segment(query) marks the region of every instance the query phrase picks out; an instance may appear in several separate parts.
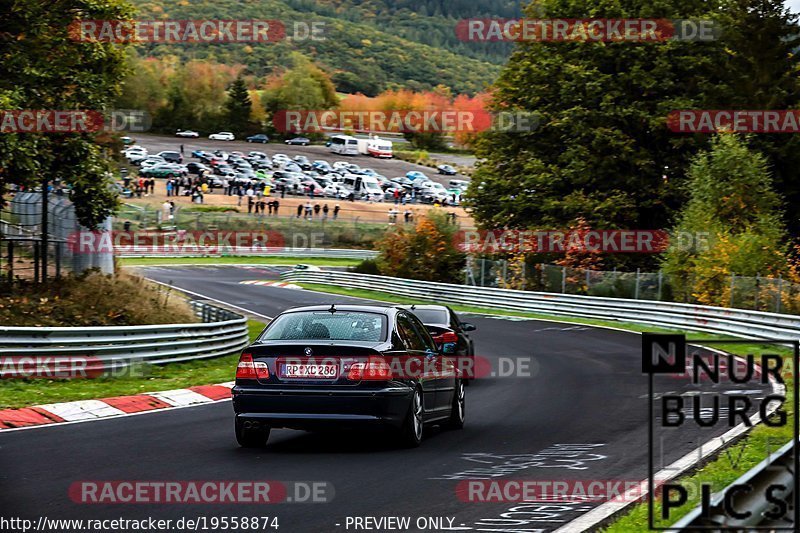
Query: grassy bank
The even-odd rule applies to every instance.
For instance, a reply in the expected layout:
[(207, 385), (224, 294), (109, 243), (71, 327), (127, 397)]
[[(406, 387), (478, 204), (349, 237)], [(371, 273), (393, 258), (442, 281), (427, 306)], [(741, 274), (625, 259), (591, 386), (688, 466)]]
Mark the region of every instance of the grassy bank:
[[(0, 409), (17, 408), (40, 404), (129, 395), (225, 382), (233, 380), (238, 359), (238, 354), (218, 358), (163, 365), (147, 365), (135, 368), (132, 376), (91, 379), (57, 380), (33, 379), (20, 380), (10, 379), (0, 380)], [(251, 320), (247, 322), (251, 341), (263, 330), (265, 323)]]
[[(774, 428), (759, 424), (730, 448), (701, 467), (688, 472), (679, 482), (685, 486), (698, 487), (702, 484), (710, 484), (714, 493), (721, 490), (732, 483), (748, 470), (754, 467), (765, 458), (768, 452), (773, 451), (792, 439), (792, 427), (794, 414), (791, 410), (793, 378), (786, 377), (787, 399), (784, 409), (788, 412), (787, 426)], [(543, 319), (594, 326), (619, 328), (634, 332), (676, 333), (670, 330), (638, 324), (569, 317), (560, 318), (541, 314), (498, 310), (473, 306), (453, 305), (448, 302), (432, 302), (449, 305), (458, 312)], [(305, 289), (401, 304), (419, 303), (423, 300), (404, 297), (384, 292), (318, 284), (300, 283)], [(630, 507), (627, 512), (604, 530), (610, 533), (623, 533), (648, 530), (648, 507), (645, 502)], [(714, 344), (715, 348), (743, 356), (753, 353), (776, 353), (791, 361), (792, 350), (754, 343), (752, 345), (730, 344)], [(666, 528), (693, 510), (700, 502), (699, 490), (689, 490), (690, 497), (686, 504), (671, 511), (670, 521), (656, 520), (656, 527)], [(707, 334), (693, 334), (690, 338), (708, 340), (726, 340), (723, 336)], [(654, 504), (656, 517), (661, 517), (661, 503), (659, 499)]]

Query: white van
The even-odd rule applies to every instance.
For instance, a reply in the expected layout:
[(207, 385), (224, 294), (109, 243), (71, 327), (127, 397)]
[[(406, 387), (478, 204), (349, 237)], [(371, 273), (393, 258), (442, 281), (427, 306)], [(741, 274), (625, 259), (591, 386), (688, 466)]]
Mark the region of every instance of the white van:
[(343, 135), (335, 135), (330, 138), (330, 148), (331, 152), (343, 155), (359, 155), (358, 140), (354, 137)]
[(374, 201), (383, 201), (383, 192), (376, 178), (372, 176), (368, 176), (349, 174), (344, 176), (342, 183), (349, 190), (353, 192), (356, 198), (365, 197)]
[(378, 158), (393, 158), (393, 145), (391, 141), (381, 139), (377, 137), (373, 137), (369, 139), (358, 139), (358, 146), (359, 152), (363, 155), (367, 155)]

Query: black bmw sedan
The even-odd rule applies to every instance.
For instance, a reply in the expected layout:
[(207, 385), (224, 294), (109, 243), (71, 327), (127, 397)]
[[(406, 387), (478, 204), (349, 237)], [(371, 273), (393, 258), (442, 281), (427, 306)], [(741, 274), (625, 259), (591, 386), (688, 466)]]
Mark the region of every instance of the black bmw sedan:
[(265, 446), (272, 428), (309, 430), (335, 428), (380, 427), (395, 431), (403, 445), (417, 447), (423, 437), (423, 426), (436, 423), (459, 429), (464, 426), (465, 396), (464, 382), (453, 358), (455, 343), (436, 344), (422, 322), (410, 311), (397, 307), (349, 306), (320, 306), (291, 309), (277, 316), (254, 342), (243, 351), (237, 368), (235, 385), (232, 390), (237, 442), (244, 447)]

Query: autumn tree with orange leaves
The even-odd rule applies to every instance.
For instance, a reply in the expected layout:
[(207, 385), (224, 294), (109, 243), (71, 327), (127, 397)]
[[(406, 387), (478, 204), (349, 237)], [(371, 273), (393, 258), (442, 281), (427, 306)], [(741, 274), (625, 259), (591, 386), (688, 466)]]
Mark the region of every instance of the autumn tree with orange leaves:
[(379, 252), (377, 264), (381, 274), (397, 277), (439, 282), (457, 282), (460, 278), (467, 257), (454, 246), (457, 228), (448, 222), (446, 213), (434, 210), (419, 218), (414, 226), (410, 228), (403, 227), (394, 232), (388, 233), (377, 245)]

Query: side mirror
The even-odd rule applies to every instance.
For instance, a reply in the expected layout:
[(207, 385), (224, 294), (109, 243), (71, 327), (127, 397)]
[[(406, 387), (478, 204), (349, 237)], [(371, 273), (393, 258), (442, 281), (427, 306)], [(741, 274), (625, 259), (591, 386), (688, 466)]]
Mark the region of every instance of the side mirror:
[(462, 329), (465, 331), (474, 331), (476, 330), (476, 326), (470, 323), (462, 323)]
[(448, 355), (449, 354), (454, 354), (456, 351), (456, 343), (450, 342), (443, 344), (441, 350), (442, 354)]

